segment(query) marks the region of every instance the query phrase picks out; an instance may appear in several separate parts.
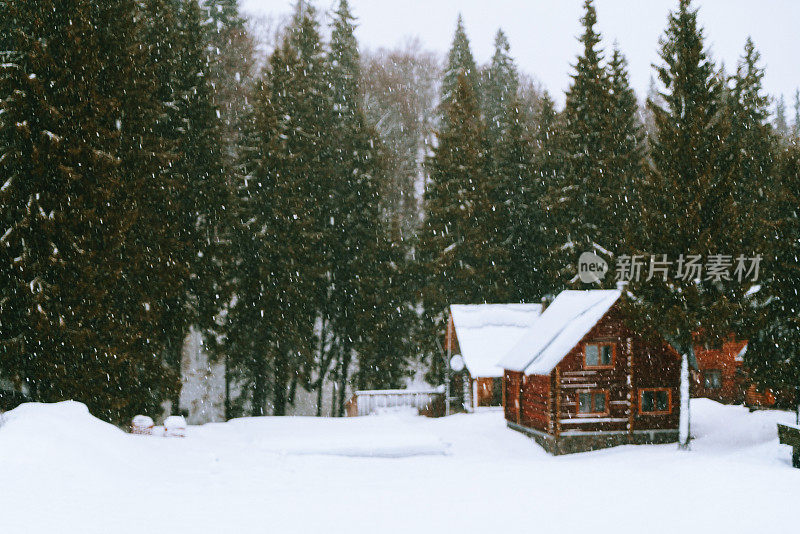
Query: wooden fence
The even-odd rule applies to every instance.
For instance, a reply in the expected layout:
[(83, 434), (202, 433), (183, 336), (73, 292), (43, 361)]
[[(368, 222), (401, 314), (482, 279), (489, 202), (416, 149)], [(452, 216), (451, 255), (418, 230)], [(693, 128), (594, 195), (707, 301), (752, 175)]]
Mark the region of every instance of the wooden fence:
[(414, 390), (398, 389), (396, 390), (368, 390), (356, 391), (347, 403), (346, 407), (348, 417), (372, 415), (377, 412), (387, 410), (409, 408), (416, 409), (420, 414), (434, 417), (441, 416), (439, 406), (443, 408), (444, 400), (444, 394), (436, 389), (424, 390)]

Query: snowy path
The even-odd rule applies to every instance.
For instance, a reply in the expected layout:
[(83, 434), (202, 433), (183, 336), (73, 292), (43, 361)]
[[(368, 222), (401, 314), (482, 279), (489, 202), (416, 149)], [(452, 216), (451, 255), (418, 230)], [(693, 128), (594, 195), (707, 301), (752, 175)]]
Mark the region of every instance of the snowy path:
[(243, 532), (407, 533), (528, 531), (659, 532), (702, 532), (789, 531), (799, 525), (800, 471), (789, 467), (789, 450), (777, 443), (775, 421), (792, 421), (792, 413), (754, 412), (701, 399), (693, 402), (693, 451), (681, 454), (674, 446), (631, 446), (554, 458), (523, 436), (505, 428), (500, 411), (433, 420), (418, 417), (386, 416), (339, 420), (306, 418), (257, 418), (191, 428), (186, 440), (130, 436), (94, 419), (79, 404), (27, 405), (7, 414), (0, 432), (0, 533), (11, 534), (174, 532), (206, 533)]

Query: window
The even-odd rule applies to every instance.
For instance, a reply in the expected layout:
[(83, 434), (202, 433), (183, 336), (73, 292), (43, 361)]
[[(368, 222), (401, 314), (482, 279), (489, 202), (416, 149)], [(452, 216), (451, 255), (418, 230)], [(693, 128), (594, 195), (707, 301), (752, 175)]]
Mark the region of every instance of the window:
[(722, 384), (721, 370), (707, 370), (703, 372), (703, 380), (704, 388), (709, 389), (717, 389), (721, 388)]
[(592, 367), (609, 367), (613, 366), (615, 347), (613, 343), (587, 343), (585, 346), (585, 365), (587, 368)]
[(608, 394), (604, 391), (587, 391), (587, 392), (578, 392), (578, 413), (587, 414), (604, 414), (608, 412), (607, 403)]
[(640, 413), (645, 414), (667, 414), (671, 413), (671, 390), (664, 388), (662, 389), (648, 389), (640, 390)]

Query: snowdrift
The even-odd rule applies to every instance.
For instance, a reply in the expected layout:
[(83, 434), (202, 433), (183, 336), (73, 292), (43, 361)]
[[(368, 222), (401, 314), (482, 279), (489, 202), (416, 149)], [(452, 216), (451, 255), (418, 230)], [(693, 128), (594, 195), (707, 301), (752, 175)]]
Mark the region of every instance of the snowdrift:
[[(514, 531), (537, 517), (537, 532), (617, 532), (624, 525), (640, 525), (657, 532), (783, 532), (796, 527), (800, 472), (790, 467), (790, 448), (778, 444), (775, 422), (792, 423), (793, 413), (769, 411), (750, 413), (744, 408), (701, 399), (693, 400), (693, 451), (680, 453), (674, 445), (628, 446), (560, 457), (549, 456), (530, 439), (505, 427), (502, 411), (462, 414), (440, 419), (394, 415), (339, 419), (257, 417), (188, 428), (184, 440), (132, 435), (94, 418), (81, 403), (27, 404), (5, 414), (0, 429), (0, 534), (124, 534), (189, 532), (193, 534), (248, 531), (356, 533), (367, 532), (407, 533), (446, 530), (469, 532)], [(748, 510), (747, 514), (731, 514), (730, 510)]]

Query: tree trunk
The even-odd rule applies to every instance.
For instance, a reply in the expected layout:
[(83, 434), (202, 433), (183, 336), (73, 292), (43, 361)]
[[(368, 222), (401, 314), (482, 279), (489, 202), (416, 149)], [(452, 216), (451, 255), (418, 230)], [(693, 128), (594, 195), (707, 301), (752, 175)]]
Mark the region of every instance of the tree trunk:
[(182, 386), (182, 355), (183, 337), (181, 341), (176, 344), (170, 343), (166, 350), (168, 351), (168, 360), (176, 373), (179, 380), (179, 386), (170, 399), (171, 403), (171, 415), (181, 415), (180, 402), (180, 397)]
[(262, 416), (266, 414), (266, 405), (268, 388), (267, 379), (266, 366), (262, 365), (258, 365), (256, 370), (253, 390), (251, 416)]
[(327, 336), (327, 322), (325, 318), (323, 318), (321, 324), (318, 352), (318, 376), (316, 384), (317, 394), (316, 416), (321, 418), (322, 412), (322, 404), (324, 385), (324, 381), (328, 371), (329, 363), (329, 358), (326, 350)]
[(289, 405), (294, 405), (296, 395), (298, 380), (296, 375), (294, 375), (291, 380), (289, 388), (289, 392), (287, 401)]
[(350, 349), (347, 348), (341, 358), (340, 372), (339, 375), (338, 399), (336, 417), (344, 417), (344, 412), (347, 384), (349, 377), (349, 367), (352, 356)]
[(691, 421), (690, 412), (690, 395), (689, 372), (689, 354), (684, 350), (681, 360), (680, 385), (680, 401), (681, 405), (680, 409), (679, 432), (679, 443), (678, 448), (681, 450), (689, 450), (691, 437), (690, 426)]
[(287, 397), (288, 373), (288, 364), (285, 355), (281, 355), (276, 359), (274, 373), (273, 396), (274, 407), (273, 408), (273, 415), (282, 416), (286, 415)]
[(232, 417), (232, 411), (230, 391), (231, 379), (230, 371), (229, 366), (229, 358), (226, 354), (224, 361), (224, 379), (225, 383), (224, 404), (224, 417), (226, 421), (230, 420)]

